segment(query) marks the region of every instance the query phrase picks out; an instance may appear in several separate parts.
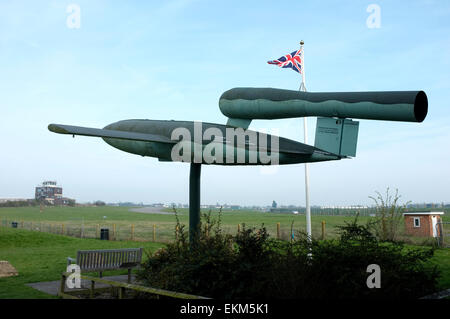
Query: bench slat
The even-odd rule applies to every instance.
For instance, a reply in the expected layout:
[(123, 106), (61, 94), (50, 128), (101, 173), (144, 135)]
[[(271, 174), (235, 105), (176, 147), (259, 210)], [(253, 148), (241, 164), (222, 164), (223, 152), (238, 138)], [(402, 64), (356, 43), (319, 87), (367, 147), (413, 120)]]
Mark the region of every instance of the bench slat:
[(109, 268), (110, 266), (110, 253), (106, 253), (108, 254), (100, 254), (100, 260), (99, 264), (104, 268)]
[(77, 257), (76, 262), (82, 271), (99, 271), (111, 269), (118, 269), (122, 267), (131, 268), (139, 266), (142, 258), (142, 248), (129, 248), (127, 249), (97, 250), (81, 250), (77, 252)]

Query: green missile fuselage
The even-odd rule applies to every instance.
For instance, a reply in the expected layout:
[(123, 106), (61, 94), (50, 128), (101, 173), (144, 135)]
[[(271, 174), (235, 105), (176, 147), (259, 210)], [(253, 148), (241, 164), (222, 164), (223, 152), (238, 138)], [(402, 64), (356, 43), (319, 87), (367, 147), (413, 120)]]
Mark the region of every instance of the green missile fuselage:
[(120, 150), (137, 155), (157, 158), (161, 161), (177, 161), (215, 165), (279, 165), (338, 160), (344, 157), (296, 141), (260, 132), (224, 125), (212, 123), (186, 121), (144, 120), (136, 119), (119, 121), (108, 125), (103, 129), (98, 129), (56, 124), (49, 124), (49, 130), (56, 133), (100, 137), (108, 144)]
[[(219, 100), (219, 106), (222, 113), (229, 118), (226, 125), (190, 121), (124, 120), (110, 124), (103, 129), (98, 129), (54, 124), (48, 125), (51, 131), (64, 134), (94, 136), (103, 138), (109, 145), (126, 152), (143, 156), (155, 157), (162, 161), (179, 161), (193, 163), (221, 165), (278, 165), (337, 160), (348, 156), (355, 157), (359, 123), (349, 119), (361, 119), (412, 122), (422, 122), (428, 113), (428, 99), (424, 91), (360, 92), (322, 92), (312, 93), (270, 88), (234, 88), (223, 93)], [(309, 116), (318, 117), (316, 128), (315, 146), (306, 145), (292, 140), (247, 129), (253, 119), (277, 119)]]

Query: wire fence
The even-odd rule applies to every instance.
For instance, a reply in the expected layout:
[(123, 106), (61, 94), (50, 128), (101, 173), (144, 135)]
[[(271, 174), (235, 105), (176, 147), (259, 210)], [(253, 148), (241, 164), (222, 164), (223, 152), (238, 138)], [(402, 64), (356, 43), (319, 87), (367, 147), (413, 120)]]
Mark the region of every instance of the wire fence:
[(173, 241), (175, 237), (173, 225), (160, 223), (156, 224), (137, 224), (139, 225), (120, 223), (87, 224), (72, 222), (45, 222), (23, 221), (12, 219), (2, 219), (1, 226), (35, 231), (81, 238), (116, 240), (144, 241), (165, 242)]
[[(141, 223), (137, 224), (119, 223), (87, 224), (71, 221), (62, 223), (60, 222), (41, 222), (17, 220), (5, 218), (1, 220), (1, 226), (13, 228), (30, 230), (34, 231), (81, 238), (104, 239), (111, 240), (148, 241), (168, 243), (175, 240), (175, 229), (177, 225), (175, 222), (160, 223)], [(276, 238), (284, 240), (290, 240), (298, 236), (298, 229), (294, 227), (289, 223), (264, 224), (270, 236)], [(327, 231), (325, 227), (325, 221), (320, 224), (313, 224), (313, 232), (318, 234), (318, 238), (332, 237), (334, 234), (333, 226)], [(233, 225), (225, 225), (221, 224), (221, 232), (226, 234), (235, 235), (246, 227), (254, 227), (250, 225), (239, 224)], [(255, 228), (261, 225), (254, 225)]]
[(445, 222), (439, 221), (435, 226), (435, 230), (438, 236), (438, 246), (441, 247), (450, 247), (450, 222)]
[[(5, 216), (1, 221), (1, 226), (22, 229), (68, 236), (80, 238), (88, 238), (97, 239), (157, 242), (167, 243), (175, 240), (175, 234), (176, 222), (141, 222), (134, 224), (119, 221), (115, 222), (80, 222), (80, 220), (71, 220), (63, 222), (49, 222), (16, 220)], [(271, 237), (286, 240), (291, 240), (298, 237), (298, 226), (288, 222), (280, 223), (275, 222), (273, 223), (265, 223), (264, 226)], [(327, 225), (324, 219), (316, 219), (312, 224), (312, 230), (313, 238), (318, 239), (326, 239), (335, 238), (338, 234), (338, 230), (333, 223)], [(221, 231), (226, 234), (235, 235), (244, 228), (243, 224), (221, 224)], [(446, 244), (450, 243), (448, 236), (450, 233), (450, 223), (443, 223), (442, 225), (446, 238)], [(373, 215), (375, 211), (364, 211), (362, 216)], [(343, 215), (345, 213), (336, 211), (341, 216), (355, 216), (355, 214)], [(262, 225), (251, 225), (247, 224), (246, 227), (259, 227)], [(326, 216), (336, 216), (330, 210)]]

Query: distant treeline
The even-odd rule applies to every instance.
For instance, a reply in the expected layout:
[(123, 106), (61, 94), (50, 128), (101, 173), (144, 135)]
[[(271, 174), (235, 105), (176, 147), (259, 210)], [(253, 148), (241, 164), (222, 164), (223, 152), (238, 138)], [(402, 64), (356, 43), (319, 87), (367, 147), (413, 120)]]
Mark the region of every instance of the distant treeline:
[[(315, 208), (311, 208), (311, 214), (314, 215), (339, 216), (355, 216), (358, 214), (361, 216), (373, 216), (377, 214), (377, 207), (370, 207), (368, 208)], [(414, 208), (410, 207), (405, 210), (405, 212), (424, 211), (441, 211), (445, 213), (450, 213), (450, 208)], [(288, 213), (292, 214), (295, 209), (281, 208), (272, 208), (269, 212), (276, 213)], [(305, 208), (301, 207), (296, 209), (299, 214), (305, 214)]]
[[(27, 199), (29, 200), (13, 201), (8, 201), (0, 203), (0, 207), (25, 207), (36, 206), (40, 206), (41, 204), (47, 206), (55, 206), (55, 205), (47, 201), (40, 201), (33, 199)], [(67, 206), (75, 206), (75, 200), (69, 200)]]
[(37, 200), (31, 199), (29, 200), (17, 201), (8, 201), (0, 203), (0, 207), (20, 207), (33, 206), (37, 206), (41, 204)]

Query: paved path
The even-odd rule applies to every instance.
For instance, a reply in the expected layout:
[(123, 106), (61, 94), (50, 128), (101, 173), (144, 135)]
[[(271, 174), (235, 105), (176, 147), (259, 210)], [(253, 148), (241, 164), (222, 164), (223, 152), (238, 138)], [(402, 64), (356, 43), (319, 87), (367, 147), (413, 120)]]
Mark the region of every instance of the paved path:
[[(31, 283), (26, 285), (43, 292), (52, 295), (57, 295), (58, 293), (61, 282), (61, 280), (56, 281)], [(117, 276), (113, 276), (101, 277), (104, 279), (114, 281), (123, 282), (127, 282), (128, 275), (121, 275)], [(70, 289), (66, 287), (66, 291), (75, 291), (90, 288), (90, 281), (81, 279), (81, 285), (82, 289)], [(97, 282), (95, 284), (95, 288), (100, 288), (109, 287), (109, 285)], [(131, 283), (135, 282), (135, 277), (133, 274), (131, 277)]]
[[(176, 213), (172, 212), (166, 212), (162, 210), (166, 208), (160, 207), (143, 207), (141, 208), (134, 208), (128, 209), (133, 212), (134, 212), (150, 214), (156, 214), (169, 215), (173, 215)], [(183, 214), (179, 213), (177, 214), (181, 215)]]

